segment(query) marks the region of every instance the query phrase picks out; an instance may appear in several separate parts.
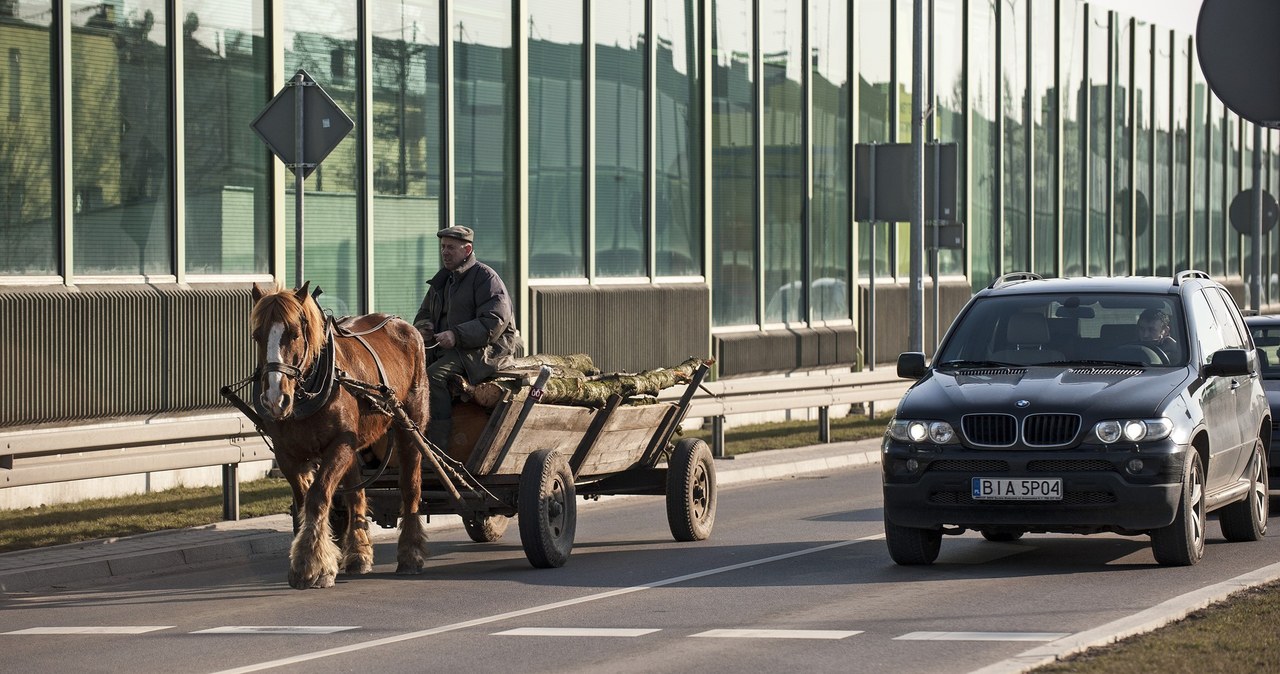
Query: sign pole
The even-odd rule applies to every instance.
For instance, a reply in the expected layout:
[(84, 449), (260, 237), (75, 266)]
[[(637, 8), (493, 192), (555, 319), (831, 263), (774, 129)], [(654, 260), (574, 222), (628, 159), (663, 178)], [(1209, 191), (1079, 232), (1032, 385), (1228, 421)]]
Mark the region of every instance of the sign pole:
[(294, 98), (295, 128), (295, 163), (293, 167), (295, 178), (295, 287), (302, 287), (304, 280), (304, 238), (303, 227), (304, 219), (305, 145), (304, 122), (305, 118), (304, 91), (301, 87), (308, 85), (304, 71), (299, 71), (290, 85), (297, 87)]
[(1253, 210), (1251, 221), (1252, 243), (1250, 298), (1250, 308), (1256, 316), (1261, 311), (1261, 298), (1265, 288), (1262, 279), (1263, 211), (1262, 156), (1263, 140), (1262, 127), (1254, 124), (1253, 139), (1254, 150), (1252, 154)]

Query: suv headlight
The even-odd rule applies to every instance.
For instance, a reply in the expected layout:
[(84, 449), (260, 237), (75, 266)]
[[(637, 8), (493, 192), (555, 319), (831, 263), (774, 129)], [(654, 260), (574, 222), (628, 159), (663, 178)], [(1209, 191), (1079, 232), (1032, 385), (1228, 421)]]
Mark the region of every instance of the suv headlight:
[(1138, 442), (1160, 440), (1169, 436), (1173, 427), (1172, 422), (1164, 417), (1156, 419), (1124, 419), (1099, 421), (1094, 427), (1094, 435), (1101, 442), (1105, 444), (1112, 444), (1119, 441)]
[(914, 443), (953, 444), (958, 442), (955, 431), (950, 424), (944, 421), (940, 421), (901, 419), (895, 419), (890, 422), (888, 429), (888, 435), (898, 441)]

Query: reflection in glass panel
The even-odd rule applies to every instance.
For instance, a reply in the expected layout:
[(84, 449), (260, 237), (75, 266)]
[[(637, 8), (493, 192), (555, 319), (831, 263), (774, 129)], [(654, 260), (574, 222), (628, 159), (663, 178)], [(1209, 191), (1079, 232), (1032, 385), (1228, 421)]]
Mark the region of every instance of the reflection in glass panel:
[[(318, 166), (304, 184), (304, 279), (324, 291), (319, 300), (322, 307), (338, 316), (363, 313), (357, 280), (362, 272), (357, 242), (358, 210), (357, 198), (359, 94), (356, 44), (357, 32), (357, 3), (352, 0), (322, 0), (304, 5), (286, 4), (284, 22), (285, 65), (283, 75), (287, 81), (300, 69), (304, 69), (357, 125)], [(286, 173), (286, 283), (293, 284), (296, 278), (296, 258), (294, 176)]]
[(804, 264), (802, 216), (805, 165), (803, 153), (803, 84), (806, 61), (801, 55), (802, 35), (801, 12), (784, 0), (764, 0), (761, 4), (761, 26), (760, 45), (763, 61), (764, 130), (763, 134), (765, 178), (764, 183), (765, 220), (763, 251), (766, 296), (765, 323), (802, 322), (806, 316), (803, 265)]
[(851, 214), (849, 208), (850, 152), (850, 96), (848, 22), (848, 4), (842, 0), (810, 0), (810, 39), (812, 58), (811, 84), (812, 92), (813, 194), (811, 202), (811, 284), (809, 301), (814, 321), (851, 319), (849, 303)]
[[(1242, 124), (1238, 115), (1228, 109), (1226, 113), (1225, 182), (1224, 203), (1228, 209), (1231, 201), (1241, 189), (1240, 177), (1241, 155), (1240, 133)], [(1229, 211), (1223, 228), (1224, 232), (1223, 250), (1225, 254), (1224, 276), (1239, 276), (1241, 271), (1240, 264), (1240, 250), (1241, 238), (1239, 233), (1229, 224)]]
[(1226, 112), (1223, 104), (1210, 90), (1209, 95), (1209, 113), (1208, 128), (1211, 133), (1209, 140), (1210, 163), (1209, 172), (1209, 192), (1207, 200), (1209, 213), (1209, 222), (1207, 247), (1208, 263), (1206, 271), (1211, 275), (1216, 277), (1225, 273), (1225, 198), (1226, 192), (1224, 186), (1226, 167)]
[(1133, 186), (1130, 179), (1133, 137), (1130, 114), (1132, 91), (1130, 77), (1132, 22), (1127, 18), (1116, 16), (1115, 67), (1111, 74), (1114, 85), (1115, 98), (1113, 109), (1113, 162), (1114, 216), (1112, 262), (1114, 275), (1127, 275), (1132, 273), (1132, 222)]
[(368, 18), (372, 35), (372, 54), (373, 220), (373, 310), (412, 318), (425, 292), (425, 283), (439, 268), (437, 231), (440, 227), (440, 130), (439, 10), (437, 0), (371, 0)]
[(1109, 275), (1112, 257), (1110, 252), (1113, 199), (1110, 190), (1110, 163), (1113, 144), (1113, 117), (1111, 111), (1109, 56), (1111, 13), (1099, 11), (1090, 4), (1088, 26), (1088, 84), (1090, 96), (1088, 166), (1089, 201), (1088, 206), (1088, 275)]
[(528, 69), (528, 145), (529, 272), (531, 277), (586, 277), (586, 237), (584, 211), (583, 76), (585, 58), (583, 50), (583, 7), (580, 0), (532, 0), (528, 3), (529, 19)]
[(1034, 177), (1032, 182), (1034, 202), (1033, 227), (1033, 270), (1045, 276), (1058, 275), (1057, 252), (1062, 243), (1059, 239), (1057, 223), (1058, 195), (1057, 156), (1059, 95), (1055, 80), (1055, 64), (1056, 54), (1054, 5), (1047, 3), (1028, 3), (1031, 24), (1032, 74), (1028, 87), (1032, 118), (1029, 125), (1034, 146), (1033, 165)]
[(1152, 206), (1154, 231), (1153, 251), (1154, 259), (1154, 273), (1158, 275), (1171, 275), (1176, 243), (1173, 234), (1173, 216), (1170, 185), (1173, 168), (1170, 123), (1171, 108), (1170, 69), (1171, 56), (1168, 30), (1156, 30), (1152, 46), (1154, 72), (1152, 95), (1154, 112), (1152, 122), (1155, 144), (1152, 152), (1154, 176), (1154, 197)]
[(698, 3), (694, 0), (655, 0), (653, 6), (657, 53), (656, 58), (657, 107), (655, 177), (656, 276), (694, 276), (702, 274), (703, 241), (701, 193), (702, 173), (700, 143), (699, 48)]
[(1191, 229), (1194, 238), (1191, 243), (1193, 268), (1208, 271), (1209, 267), (1208, 251), (1210, 224), (1209, 217), (1210, 183), (1211, 173), (1208, 162), (1213, 135), (1209, 123), (1208, 110), (1210, 93), (1199, 67), (1191, 69), (1193, 79), (1192, 90), (1193, 99), (1191, 124), (1193, 175), (1193, 208)]
[(1027, 6), (1021, 3), (1011, 4), (997, 3), (1000, 25), (1000, 74), (1001, 112), (1003, 119), (1003, 218), (1003, 258), (1005, 271), (1028, 271), (1032, 262), (1030, 254), (1030, 219), (1026, 179), (1028, 136), (1026, 110), (1028, 91), (1027, 72)]
[(1062, 148), (1063, 176), (1062, 192), (1063, 276), (1081, 276), (1087, 274), (1084, 265), (1085, 224), (1083, 196), (1084, 160), (1086, 156), (1084, 125), (1088, 111), (1085, 107), (1085, 95), (1088, 85), (1087, 74), (1084, 70), (1085, 14), (1083, 3), (1066, 3), (1061, 18), (1062, 90), (1060, 94), (1063, 139)]
[(262, 0), (187, 0), (183, 5), (183, 59), (185, 107), (185, 225), (186, 271), (195, 274), (269, 274), (270, 202), (267, 161), (274, 161), (245, 120), (253, 120), (263, 107), (269, 84)]
[(971, 195), (969, 237), (971, 248), (971, 284), (975, 289), (984, 287), (1001, 272), (1000, 261), (997, 201), (997, 154), (1000, 146), (996, 131), (996, 123), (999, 77), (995, 70), (995, 14), (991, 6), (985, 3), (969, 3), (970, 49), (969, 85), (972, 99)]
[[(966, 144), (964, 82), (964, 39), (963, 2), (959, 0), (937, 0), (935, 4), (935, 91), (937, 111), (937, 134), (940, 142), (957, 144), (958, 155), (956, 169), (957, 190), (956, 221), (963, 221), (967, 163), (965, 159), (967, 149)], [(965, 249), (942, 249), (937, 251), (938, 272), (943, 275), (958, 275), (964, 273)]]
[(594, 0), (592, 18), (596, 57), (596, 146), (595, 189), (596, 273), (605, 277), (647, 275), (645, 164), (645, 89), (646, 37), (644, 33), (644, 2), (632, 0), (623, 7), (612, 1)]
[[(1188, 245), (1191, 229), (1191, 215), (1189, 207), (1194, 189), (1188, 189), (1191, 149), (1189, 131), (1191, 121), (1189, 116), (1187, 79), (1190, 60), (1190, 48), (1186, 37), (1175, 34), (1175, 51), (1173, 61), (1173, 130), (1172, 144), (1173, 177), (1170, 188), (1172, 197), (1172, 265), (1175, 271), (1196, 267), (1191, 263)], [(1196, 142), (1201, 142), (1199, 136), (1203, 136), (1202, 127), (1197, 127)], [(1198, 174), (1203, 172), (1203, 164), (1198, 164)]]
[(122, 0), (111, 4), (76, 0), (69, 3), (72, 27), (73, 126), (74, 264), (76, 274), (171, 274), (170, 172), (170, 111), (168, 89), (162, 84), (171, 81), (169, 51), (166, 41), (166, 4), (161, 0)]
[(755, 154), (755, 108), (752, 35), (753, 29), (752, 0), (717, 1), (714, 5), (712, 46), (712, 107), (713, 227), (713, 326), (748, 325), (757, 323), (757, 184)]
[[(891, 46), (891, 0), (867, 0), (856, 4), (855, 24), (858, 71), (858, 143), (881, 143), (892, 142), (891, 131), (890, 91), (892, 86), (889, 55)], [(877, 277), (892, 274), (890, 244), (891, 226), (883, 223), (861, 223), (858, 230), (859, 276), (866, 279), (873, 271)], [(876, 256), (873, 264), (871, 259), (873, 231), (875, 236), (874, 247)]]
[(1133, 195), (1135, 248), (1134, 273), (1142, 275), (1151, 275), (1153, 268), (1153, 217), (1157, 209), (1156, 198), (1152, 188), (1153, 168), (1153, 149), (1151, 140), (1153, 91), (1151, 70), (1152, 60), (1151, 25), (1136, 21), (1133, 36), (1133, 72), (1134, 112), (1133, 127), (1135, 154)]
[(54, 183), (52, 137), (53, 121), (49, 91), (51, 77), (51, 3), (47, 1), (23, 1), (9, 16), (0, 11), (0, 90), (0, 118), (3, 124), (0, 134), (0, 274), (51, 275), (57, 273), (57, 228), (54, 218)]
[[(510, 288), (517, 272), (517, 229), (515, 203), (517, 135), (515, 121), (515, 58), (512, 47), (512, 3), (507, 0), (469, 0), (453, 6), (453, 24), (447, 27), (449, 38), (454, 41), (454, 143), (455, 215), (453, 224), (470, 227), (476, 231), (475, 256), (493, 267)], [(520, 300), (517, 292), (512, 297), (518, 313)]]

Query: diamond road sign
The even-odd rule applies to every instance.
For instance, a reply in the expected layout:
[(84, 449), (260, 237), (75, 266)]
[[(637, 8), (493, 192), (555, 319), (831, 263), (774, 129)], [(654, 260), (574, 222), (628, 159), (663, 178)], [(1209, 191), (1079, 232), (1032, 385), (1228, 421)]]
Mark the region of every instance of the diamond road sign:
[[(303, 179), (308, 177), (318, 165), (353, 129), (354, 123), (337, 105), (322, 87), (303, 70), (299, 71), (273, 98), (251, 124), (253, 129), (279, 159), (289, 168), (296, 171), (301, 167)], [(303, 164), (299, 168), (297, 158), (296, 97), (303, 95)]]

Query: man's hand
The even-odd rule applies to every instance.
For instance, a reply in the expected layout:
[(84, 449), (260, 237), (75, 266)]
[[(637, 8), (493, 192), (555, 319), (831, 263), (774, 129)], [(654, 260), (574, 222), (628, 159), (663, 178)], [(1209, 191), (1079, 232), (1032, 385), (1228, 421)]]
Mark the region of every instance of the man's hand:
[(443, 348), (453, 348), (457, 343), (456, 336), (452, 330), (449, 330), (435, 335), (438, 344)]
[(425, 346), (429, 348), (435, 345), (437, 337), (433, 329), (429, 326), (424, 325), (416, 327), (422, 338)]

